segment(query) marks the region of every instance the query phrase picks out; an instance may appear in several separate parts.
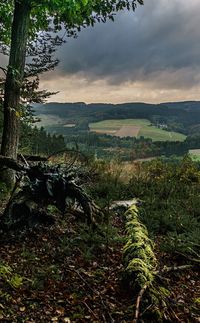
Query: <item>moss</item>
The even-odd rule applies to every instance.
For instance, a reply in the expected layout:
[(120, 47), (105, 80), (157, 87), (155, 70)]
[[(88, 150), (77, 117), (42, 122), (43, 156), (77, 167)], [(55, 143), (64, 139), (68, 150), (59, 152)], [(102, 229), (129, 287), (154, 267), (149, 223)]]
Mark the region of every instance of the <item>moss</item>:
[(200, 305), (200, 296), (199, 298), (195, 298), (194, 301), (195, 304)]
[(139, 221), (138, 216), (138, 210), (136, 205), (131, 206), (125, 214), (126, 219), (128, 220), (126, 224), (127, 240), (125, 245), (123, 249), (123, 258), (125, 266), (125, 273), (130, 282), (130, 285), (136, 285), (141, 288), (146, 284), (150, 285), (153, 283), (156, 264), (156, 259), (153, 250), (153, 245), (152, 241), (148, 238), (148, 232), (145, 226)]

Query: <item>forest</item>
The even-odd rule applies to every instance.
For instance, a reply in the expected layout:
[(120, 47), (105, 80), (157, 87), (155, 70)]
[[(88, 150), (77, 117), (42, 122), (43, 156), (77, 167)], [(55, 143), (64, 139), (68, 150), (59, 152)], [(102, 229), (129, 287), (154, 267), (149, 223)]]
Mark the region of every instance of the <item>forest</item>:
[[(160, 104), (130, 103), (118, 104), (44, 103), (55, 93), (49, 90), (40, 90), (40, 76), (55, 69), (60, 64), (54, 54), (66, 41), (60, 35), (64, 29), (66, 38), (76, 38), (80, 32), (99, 23), (116, 22), (116, 13), (130, 11), (134, 15), (144, 3), (140, 0), (93, 1), (89, 0), (70, 1), (66, 0), (5, 0), (0, 5), (0, 58), (8, 57), (8, 66), (0, 66), (0, 141), (1, 145), (0, 160), (0, 321), (16, 323), (21, 322), (69, 322), (135, 322), (199, 322), (200, 288), (199, 276), (200, 216), (200, 161), (192, 159), (188, 152), (192, 149), (199, 149), (200, 106), (198, 101), (173, 102)], [(118, 136), (90, 131), (91, 124), (102, 121), (113, 123), (119, 124), (122, 119), (125, 123), (136, 120), (140, 126), (135, 126), (137, 131), (142, 124), (157, 132), (154, 138), (143, 136)], [(162, 131), (172, 139), (172, 133), (180, 135), (181, 140), (158, 140)]]
[(43, 104), (37, 104), (34, 108), (36, 114), (45, 115), (53, 115), (59, 117), (64, 120), (65, 123), (70, 122), (78, 125), (84, 121), (86, 123), (95, 122), (103, 120), (116, 119), (129, 119), (133, 118), (138, 119), (146, 119), (150, 120), (152, 124), (163, 123), (168, 126), (168, 129), (180, 132), (189, 135), (198, 132), (198, 126), (200, 122), (200, 102), (196, 101), (187, 101), (183, 102), (176, 102), (156, 104), (137, 103), (111, 104), (85, 104), (84, 102), (76, 103), (58, 103), (54, 102)]
[[(52, 134), (62, 134), (65, 140), (67, 147), (72, 148), (77, 145), (81, 151), (91, 154), (96, 155), (100, 158), (111, 159), (114, 155), (118, 160), (125, 161), (131, 161), (142, 158), (157, 157), (183, 156), (188, 153), (190, 149), (199, 149), (199, 139), (200, 135), (199, 128), (200, 117), (199, 102), (180, 102), (178, 103), (168, 103), (157, 105), (153, 105), (142, 103), (122, 104), (124, 105), (92, 104), (76, 103), (72, 104), (68, 103), (49, 103), (42, 105), (35, 105), (33, 109), (36, 116), (41, 118), (41, 123), (48, 132)], [(174, 130), (179, 134), (185, 134), (185, 140), (161, 140), (158, 134), (157, 139), (153, 140), (147, 136), (127, 137), (120, 138), (109, 134), (89, 131), (90, 123), (105, 120), (108, 122), (113, 119), (122, 121), (132, 119), (136, 120), (143, 119), (149, 120), (152, 126), (156, 127), (165, 125), (168, 130), (164, 132), (169, 133)], [(66, 128), (67, 124), (75, 126)]]

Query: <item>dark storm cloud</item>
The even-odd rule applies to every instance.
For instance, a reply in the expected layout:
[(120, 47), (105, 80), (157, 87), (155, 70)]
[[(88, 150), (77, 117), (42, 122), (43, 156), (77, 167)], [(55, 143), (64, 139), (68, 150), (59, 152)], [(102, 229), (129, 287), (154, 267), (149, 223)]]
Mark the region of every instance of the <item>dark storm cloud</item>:
[(158, 87), (188, 88), (200, 82), (200, 33), (198, 29), (199, 22), (200, 4), (199, 0), (194, 0), (187, 2), (183, 0), (145, 0), (145, 5), (137, 9), (134, 14), (125, 12), (118, 15), (114, 23), (110, 22), (97, 25), (93, 28), (83, 30), (79, 35), (78, 39), (70, 39), (67, 44), (60, 49), (59, 54), (61, 62), (57, 73), (63, 75), (79, 74), (89, 80), (94, 80), (105, 79), (111, 84), (118, 84), (131, 81), (134, 82), (149, 82), (154, 83)]

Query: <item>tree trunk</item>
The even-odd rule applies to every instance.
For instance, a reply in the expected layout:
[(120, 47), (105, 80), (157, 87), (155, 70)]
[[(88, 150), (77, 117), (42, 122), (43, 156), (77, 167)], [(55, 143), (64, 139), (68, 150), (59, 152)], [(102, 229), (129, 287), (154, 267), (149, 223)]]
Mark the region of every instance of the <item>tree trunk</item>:
[[(11, 44), (9, 63), (6, 79), (5, 85), (4, 104), (3, 106), (4, 110), (4, 117), (3, 132), (1, 150), (2, 155), (16, 159), (17, 155), (19, 137), (20, 109), (20, 91), (23, 80), (26, 54), (26, 50), (28, 35), (31, 8), (29, 4), (29, 1), (25, 0), (20, 1), (15, 0), (14, 16), (12, 25)], [(14, 179), (14, 174), (12, 170), (7, 170), (2, 172), (2, 177), (8, 186), (12, 186)]]

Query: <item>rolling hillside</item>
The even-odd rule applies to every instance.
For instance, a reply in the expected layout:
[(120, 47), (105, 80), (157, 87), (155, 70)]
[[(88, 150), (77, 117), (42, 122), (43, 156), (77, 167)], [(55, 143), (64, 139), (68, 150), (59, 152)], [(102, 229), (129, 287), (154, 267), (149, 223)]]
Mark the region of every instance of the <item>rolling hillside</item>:
[(182, 141), (187, 137), (182, 134), (175, 132), (167, 131), (151, 125), (150, 121), (146, 119), (123, 119), (119, 120), (105, 120), (100, 122), (94, 123), (89, 124), (90, 130), (99, 133), (103, 133), (121, 137), (125, 137), (129, 136), (138, 138), (142, 136), (145, 138), (150, 138), (154, 141)]
[(93, 123), (106, 120), (135, 119), (146, 119), (156, 126), (156, 125), (161, 123), (166, 125), (169, 130), (187, 135), (195, 133), (200, 133), (200, 102), (174, 102), (157, 104), (135, 103), (113, 104), (105, 104), (101, 103), (97, 104), (86, 104), (82, 102), (74, 103), (49, 103), (42, 105), (38, 105), (34, 106), (35, 114), (40, 116), (41, 120), (40, 125), (48, 126), (49, 125), (53, 126), (57, 125), (61, 126), (65, 124), (76, 124), (76, 125)]

